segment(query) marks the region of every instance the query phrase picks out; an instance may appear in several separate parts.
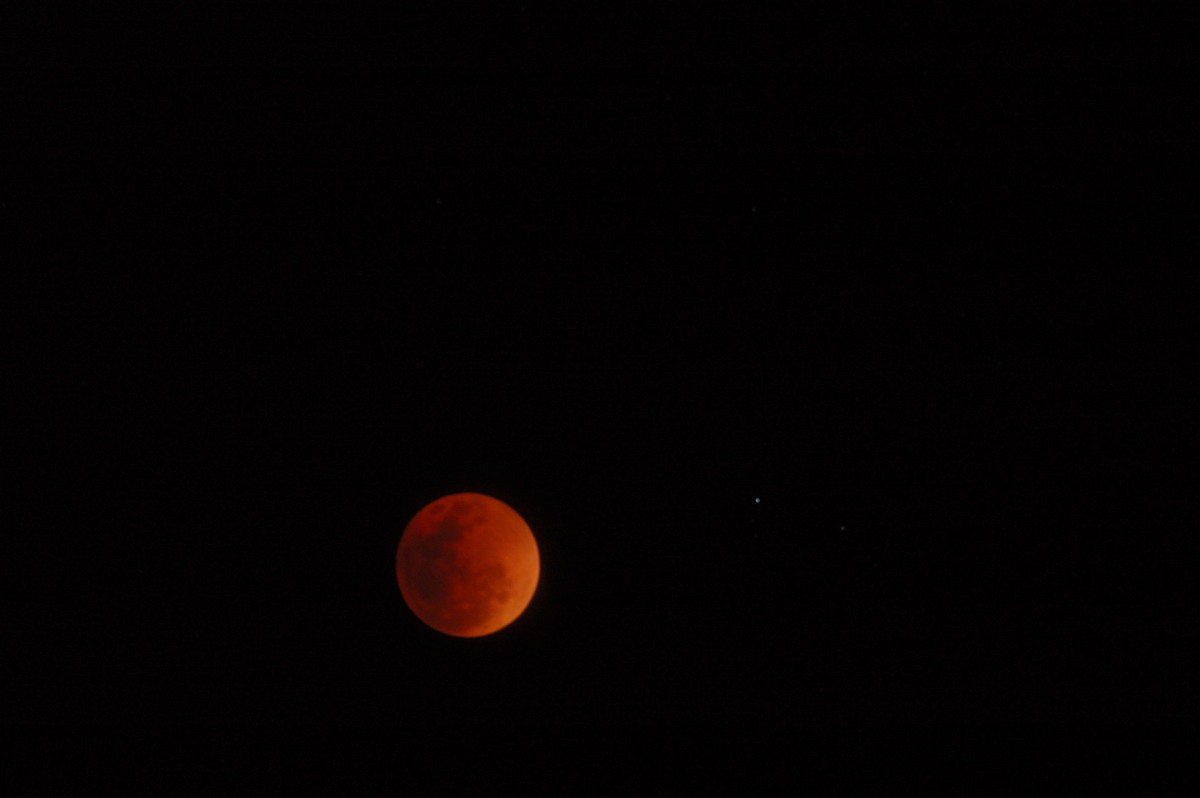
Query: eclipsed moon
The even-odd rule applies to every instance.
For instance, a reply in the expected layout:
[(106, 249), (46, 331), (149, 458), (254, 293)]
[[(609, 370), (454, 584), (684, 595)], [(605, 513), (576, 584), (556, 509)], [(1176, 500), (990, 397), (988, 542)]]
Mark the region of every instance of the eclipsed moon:
[(458, 637), (476, 637), (491, 634), (507, 626), (524, 612), (537, 588), (540, 572), (540, 560), (536, 541), (527, 523), (507, 504), (483, 494), (461, 493), (444, 496), (421, 509), (410, 521), (402, 535), (396, 554), (396, 576), (403, 599), (420, 620), (438, 631)]

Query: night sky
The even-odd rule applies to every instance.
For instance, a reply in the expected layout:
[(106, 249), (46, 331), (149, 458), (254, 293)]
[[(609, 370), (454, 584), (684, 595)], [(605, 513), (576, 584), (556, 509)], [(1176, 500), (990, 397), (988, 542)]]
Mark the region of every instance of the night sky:
[[(113, 19), (26, 8), (17, 50), (26, 66), (0, 79), (8, 108), (0, 220), (7, 241), (5, 443), (17, 513), (5, 531), (15, 564), (8, 651), (21, 667), (2, 692), (7, 715), (34, 726), (76, 729), (382, 728), (400, 737), (432, 728), (613, 736), (651, 727), (725, 738), (855, 726), (1162, 722), (1195, 715), (1181, 653), (1195, 643), (1193, 602), (1185, 598), (1196, 552), (1194, 395), (1185, 403), (1197, 335), (1178, 166), (1184, 101), (1168, 24), (1134, 18), (1104, 31), (975, 13), (952, 18), (648, 14), (626, 18), (505, 2), (484, 15), (460, 7), (435, 20), (391, 11), (359, 15), (313, 3), (186, 6)], [(426, 629), (404, 605), (394, 579), (394, 551), (407, 520), (432, 499), (466, 490), (506, 501), (529, 521), (542, 551), (542, 582), (526, 614), (495, 636), (463, 641)]]

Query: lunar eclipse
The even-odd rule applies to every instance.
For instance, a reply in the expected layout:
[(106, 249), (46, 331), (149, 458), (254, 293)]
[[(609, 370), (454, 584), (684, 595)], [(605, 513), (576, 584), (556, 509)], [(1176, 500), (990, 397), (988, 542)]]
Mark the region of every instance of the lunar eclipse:
[(396, 556), (396, 579), (405, 602), (421, 621), (440, 632), (457, 637), (477, 637), (491, 634), (511, 624), (528, 606), (536, 589), (540, 572), (539, 552), (531, 529), (516, 511), (497, 499), (476, 492), (448, 495), (425, 506), (410, 521), (402, 534)]

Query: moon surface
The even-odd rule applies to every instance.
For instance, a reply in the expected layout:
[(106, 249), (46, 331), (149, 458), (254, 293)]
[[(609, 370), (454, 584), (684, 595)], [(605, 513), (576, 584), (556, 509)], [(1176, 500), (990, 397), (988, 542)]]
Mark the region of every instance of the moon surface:
[(511, 624), (528, 606), (538, 585), (541, 558), (530, 526), (510, 506), (496, 499), (479, 493), (459, 493), (443, 497), (425, 506), (413, 517), (402, 534), (396, 556), (396, 576), (403, 599), (420, 620), (440, 632), (459, 637), (477, 637), (491, 634)]

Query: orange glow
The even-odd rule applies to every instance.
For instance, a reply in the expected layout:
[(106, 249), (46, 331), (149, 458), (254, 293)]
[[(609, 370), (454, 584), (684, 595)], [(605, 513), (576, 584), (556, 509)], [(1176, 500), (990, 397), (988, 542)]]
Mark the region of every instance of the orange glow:
[(440, 632), (459, 637), (477, 637), (493, 633), (513, 622), (529, 606), (540, 576), (540, 560), (537, 545), (529, 526), (510, 506), (494, 498), (476, 493), (460, 493), (443, 497), (422, 508), (410, 521), (401, 537), (396, 556), (396, 577), (407, 606), (425, 623)]

